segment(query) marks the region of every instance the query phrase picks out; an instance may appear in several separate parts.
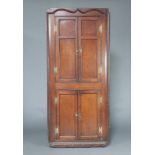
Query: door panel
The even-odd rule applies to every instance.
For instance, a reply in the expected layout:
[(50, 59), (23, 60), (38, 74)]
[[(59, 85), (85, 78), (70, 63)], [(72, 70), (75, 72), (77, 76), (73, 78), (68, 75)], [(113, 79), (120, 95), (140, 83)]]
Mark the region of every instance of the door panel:
[(99, 91), (95, 91), (91, 90), (93, 91), (79, 91), (79, 101), (78, 110), (80, 115), (79, 122), (79, 138), (82, 139), (98, 139), (99, 135), (98, 136), (98, 131), (100, 119), (100, 112), (99, 95)]
[(58, 72), (56, 76), (56, 81), (61, 82), (67, 82), (76, 81), (77, 79), (77, 57), (76, 53), (77, 45), (77, 18), (73, 17), (59, 17), (57, 18), (56, 19), (56, 24), (57, 28), (56, 35), (56, 65), (58, 68)]
[(89, 80), (90, 78), (92, 79), (96, 79), (98, 78), (98, 74), (97, 69), (98, 68), (97, 61), (97, 40), (89, 39), (91, 40), (87, 39), (83, 39), (81, 42), (82, 48), (83, 50), (81, 60), (82, 58), (82, 64), (81, 73), (83, 80)]
[(59, 51), (60, 57), (60, 71), (59, 76), (60, 74), (60, 79), (75, 79), (76, 77), (76, 63), (75, 65), (76, 61), (75, 52), (74, 53), (75, 49), (75, 39), (60, 39), (60, 53)]
[(60, 19), (59, 17), (59, 36), (66, 36), (71, 37), (71, 36), (75, 37), (76, 33), (76, 28), (75, 30), (76, 26), (76, 23), (75, 18), (68, 18), (70, 19), (66, 18), (62, 18)]
[(86, 37), (86, 36), (90, 36), (97, 37), (97, 23), (96, 18), (81, 18), (81, 36)]
[(60, 90), (62, 91), (58, 91), (58, 97), (57, 114), (57, 126), (59, 130), (59, 134), (58, 139), (65, 140), (75, 139), (77, 134), (77, 118), (76, 120), (75, 115), (77, 112), (77, 93), (74, 91), (64, 91)]
[(101, 22), (99, 17), (80, 17), (78, 21), (78, 34), (79, 40), (78, 38), (79, 43), (80, 55), (80, 63), (79, 67), (80, 73), (79, 77), (80, 81), (89, 82), (99, 82), (100, 80), (100, 75), (99, 71), (100, 67), (101, 51), (101, 35), (99, 31), (99, 27)]

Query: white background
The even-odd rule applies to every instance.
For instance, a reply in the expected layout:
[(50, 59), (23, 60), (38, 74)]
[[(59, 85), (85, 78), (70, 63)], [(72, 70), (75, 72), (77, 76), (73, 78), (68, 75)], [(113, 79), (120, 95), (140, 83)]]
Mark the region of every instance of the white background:
[(22, 75), (23, 61), (22, 55), (23, 47), (23, 41), (22, 37), (23, 33), (22, 31), (23, 27), (22, 16), (23, 18), (22, 4), (22, 0), (11, 1), (5, 0), (7, 1), (1, 1), (0, 8), (0, 48), (1, 46), (0, 53), (0, 100), (1, 98), (0, 105), (0, 147), (0, 155), (21, 155), (23, 151), (22, 144), (22, 136), (23, 138), (22, 130), (23, 122), (22, 124), (23, 118), (22, 111), (23, 91), (22, 87), (23, 79)]
[(154, 144), (155, 136), (155, 89), (154, 91), (155, 85), (155, 37), (154, 39), (155, 33), (155, 11), (154, 7), (155, 5), (155, 1), (151, 0), (132, 0), (132, 20), (131, 24), (132, 30), (131, 39), (132, 37), (131, 52), (131, 60), (132, 64), (131, 66), (132, 70), (131, 75), (132, 83), (131, 87), (132, 117), (132, 138), (131, 136), (132, 144), (132, 155), (151, 155), (155, 154)]
[[(132, 96), (132, 155), (151, 155), (155, 154), (154, 144), (155, 136), (155, 118), (155, 94), (155, 90), (154, 92), (155, 84), (155, 73), (154, 75), (155, 67), (155, 47), (154, 43), (155, 29), (154, 18), (155, 20), (154, 1), (152, 0), (133, 0), (132, 3), (132, 64), (132, 92), (131, 90)], [(1, 145), (0, 154), (11, 155), (9, 154), (21, 155), (23, 151), (23, 147), (22, 146), (23, 142), (22, 138), (23, 136), (22, 132), (23, 128), (22, 118), (23, 114), (22, 115), (23, 90), (22, 86), (23, 80), (22, 74), (23, 74), (22, 68), (23, 68), (22, 56), (23, 44), (22, 35), (23, 23), (22, 19), (23, 15), (22, 5), (22, 1), (17, 0), (15, 1), (5, 1), (1, 2), (0, 11), (0, 17), (1, 21), (0, 28), (0, 48), (1, 46), (0, 55), (0, 69), (1, 73), (0, 78), (0, 96), (1, 100), (0, 113), (0, 120), (1, 124), (0, 131), (0, 139)]]

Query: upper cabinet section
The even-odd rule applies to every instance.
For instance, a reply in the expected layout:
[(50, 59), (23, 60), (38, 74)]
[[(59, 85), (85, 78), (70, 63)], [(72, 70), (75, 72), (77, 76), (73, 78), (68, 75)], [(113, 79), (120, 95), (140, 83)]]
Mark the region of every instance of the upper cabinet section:
[(51, 32), (53, 37), (51, 41), (50, 40), (50, 45), (53, 45), (51, 49), (53, 54), (52, 57), (54, 60), (51, 68), (54, 73), (55, 78), (56, 82), (97, 82), (101, 82), (103, 78), (104, 74), (105, 67), (104, 63), (106, 63), (103, 58), (104, 58), (106, 49), (106, 27), (105, 27), (107, 19), (108, 9), (63, 9), (49, 9), (47, 13), (48, 13), (48, 19), (52, 21), (49, 26), (51, 29), (49, 33)]

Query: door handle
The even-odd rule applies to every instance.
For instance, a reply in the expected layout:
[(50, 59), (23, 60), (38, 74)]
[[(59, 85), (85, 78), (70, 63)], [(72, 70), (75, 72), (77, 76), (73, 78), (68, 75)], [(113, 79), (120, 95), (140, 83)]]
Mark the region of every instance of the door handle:
[(75, 113), (75, 117), (79, 119), (81, 119), (81, 113)]
[(80, 48), (79, 51), (80, 55), (82, 52), (82, 48)]
[(82, 52), (82, 48), (78, 49), (80, 50), (77, 49), (76, 51), (76, 55), (83, 53)]
[(78, 117), (78, 113), (75, 113), (75, 117)]
[(81, 117), (81, 113), (78, 114), (78, 118), (80, 121)]

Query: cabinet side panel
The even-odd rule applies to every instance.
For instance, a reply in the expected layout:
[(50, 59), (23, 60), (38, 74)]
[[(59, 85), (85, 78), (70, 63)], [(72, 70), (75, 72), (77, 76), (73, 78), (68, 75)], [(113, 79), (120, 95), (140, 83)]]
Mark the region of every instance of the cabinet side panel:
[(109, 122), (110, 118), (109, 113), (110, 109), (109, 108), (109, 68), (110, 70), (109, 65), (109, 54), (110, 56), (109, 49), (109, 12), (107, 11), (106, 15), (103, 15), (102, 20), (103, 27), (102, 42), (102, 49), (103, 53), (101, 54), (103, 54), (102, 58), (103, 72), (102, 78), (104, 83), (103, 88), (103, 105), (102, 109), (103, 111), (102, 116), (103, 132), (104, 138), (107, 142), (109, 139)]
[(56, 122), (56, 116), (54, 104), (53, 102), (55, 94), (55, 78), (53, 72), (55, 57), (54, 49), (55, 47), (55, 39), (54, 26), (54, 15), (52, 14), (47, 14), (47, 69), (48, 75), (47, 75), (48, 93), (48, 123), (49, 137), (49, 141), (54, 141), (54, 129)]

